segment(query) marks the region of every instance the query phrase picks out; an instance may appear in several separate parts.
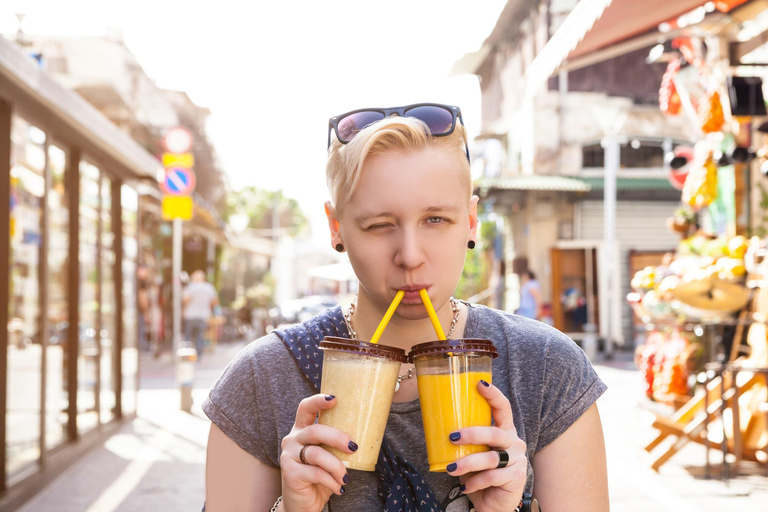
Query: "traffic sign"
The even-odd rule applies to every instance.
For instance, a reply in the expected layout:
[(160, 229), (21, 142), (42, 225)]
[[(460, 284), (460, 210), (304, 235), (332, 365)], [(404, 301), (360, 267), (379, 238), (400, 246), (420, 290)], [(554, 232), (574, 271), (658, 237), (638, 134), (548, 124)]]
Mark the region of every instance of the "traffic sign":
[(161, 141), (167, 152), (179, 154), (187, 152), (192, 147), (193, 141), (193, 137), (189, 130), (181, 126), (177, 126), (168, 130)]
[(193, 202), (192, 198), (188, 196), (163, 196), (162, 209), (163, 218), (168, 220), (175, 219), (189, 220), (192, 218)]
[(180, 154), (172, 153), (163, 153), (162, 158), (163, 166), (167, 168), (168, 167), (175, 167), (173, 166), (183, 167), (188, 169), (192, 169), (194, 165), (194, 156), (190, 153), (184, 153)]
[(191, 195), (195, 188), (196, 181), (194, 172), (189, 169), (181, 167), (172, 167), (166, 169), (164, 180), (160, 183), (161, 187), (166, 194), (174, 196), (182, 196)]

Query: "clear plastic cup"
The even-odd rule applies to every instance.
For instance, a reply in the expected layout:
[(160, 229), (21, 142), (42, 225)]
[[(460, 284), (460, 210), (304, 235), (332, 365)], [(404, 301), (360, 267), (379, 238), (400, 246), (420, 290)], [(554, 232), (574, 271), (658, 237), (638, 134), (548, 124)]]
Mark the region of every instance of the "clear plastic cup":
[(366, 471), (374, 471), (388, 418), (401, 364), (407, 360), (403, 349), (343, 338), (327, 337), (319, 345), (324, 352), (321, 393), (336, 396), (336, 404), (332, 409), (320, 411), (318, 423), (334, 427), (348, 434), (358, 446), (356, 453), (348, 454), (328, 446), (322, 447), (338, 457), (347, 468)]
[(491, 406), (478, 392), (477, 387), (480, 380), (492, 383), (492, 359), (499, 356), (492, 342), (486, 340), (468, 339), (449, 339), (415, 345), (409, 355), (409, 359), (415, 364), (429, 466), (431, 472), (445, 472), (447, 465), (466, 455), (489, 450), (486, 445), (456, 445), (450, 442), (449, 435), (462, 428), (474, 426), (491, 426)]

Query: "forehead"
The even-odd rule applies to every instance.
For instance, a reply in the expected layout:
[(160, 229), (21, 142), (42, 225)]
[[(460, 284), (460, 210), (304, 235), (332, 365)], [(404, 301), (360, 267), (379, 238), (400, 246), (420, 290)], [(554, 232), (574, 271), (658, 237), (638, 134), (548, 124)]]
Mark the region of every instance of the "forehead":
[(350, 199), (350, 206), (366, 209), (392, 204), (420, 206), (439, 204), (467, 202), (469, 195), (463, 176), (468, 172), (451, 151), (444, 148), (430, 146), (425, 148), (414, 150), (395, 149), (369, 156), (364, 163), (359, 184)]

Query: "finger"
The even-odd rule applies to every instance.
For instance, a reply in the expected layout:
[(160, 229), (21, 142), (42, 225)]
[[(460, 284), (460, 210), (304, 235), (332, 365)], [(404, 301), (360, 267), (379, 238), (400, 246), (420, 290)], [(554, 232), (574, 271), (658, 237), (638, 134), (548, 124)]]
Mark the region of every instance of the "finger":
[(493, 418), (496, 426), (505, 430), (515, 430), (516, 434), (510, 402), (504, 394), (496, 387), (484, 381), (480, 381), (477, 386), (480, 395), (486, 398), (492, 409)]
[(493, 487), (507, 492), (516, 494), (514, 500), (510, 498), (516, 505), (519, 501), (526, 481), (526, 467), (520, 463), (506, 468), (483, 471), (475, 474), (466, 480), (463, 485), (463, 494), (469, 494)]
[[(468, 455), (457, 460), (453, 463), (448, 465), (447, 470), (453, 476), (461, 476), (466, 474), (489, 470), (497, 469), (500, 461), (500, 456), (495, 450), (478, 453)], [(508, 451), (509, 459), (506, 468), (517, 464), (527, 467), (527, 459), (524, 451), (509, 449)]]
[(305, 458), (309, 465), (318, 467), (333, 476), (339, 486), (347, 484), (349, 480), (347, 469), (338, 458), (320, 446), (310, 445), (305, 451)]
[(511, 446), (517, 437), (513, 432), (508, 432), (498, 427), (493, 426), (491, 427), (466, 427), (450, 434), (449, 439), (454, 445), (485, 445), (496, 448), (505, 448)]
[(315, 423), (316, 416), (319, 411), (332, 408), (336, 402), (334, 395), (316, 394), (301, 401), (297, 410), (296, 417), (295, 426), (299, 428), (303, 428)]
[(309, 445), (324, 444), (338, 449), (346, 453), (353, 453), (357, 450), (357, 446), (350, 438), (347, 434), (335, 428), (329, 426), (318, 424), (314, 424), (300, 430), (295, 434), (295, 440), (302, 445)]
[(323, 486), (329, 491), (337, 495), (341, 495), (345, 493), (344, 485), (340, 485), (333, 475), (322, 468), (314, 465), (306, 465), (300, 462), (295, 461), (287, 467), (283, 469), (284, 473), (284, 481), (290, 486), (294, 486), (299, 487), (303, 484)]

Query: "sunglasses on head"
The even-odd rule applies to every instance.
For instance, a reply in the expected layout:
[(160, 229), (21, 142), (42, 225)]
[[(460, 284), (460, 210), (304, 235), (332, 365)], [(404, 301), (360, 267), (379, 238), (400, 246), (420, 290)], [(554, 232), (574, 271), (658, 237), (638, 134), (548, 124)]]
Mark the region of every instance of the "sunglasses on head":
[[(393, 115), (415, 118), (424, 122), (432, 135), (437, 137), (451, 135), (455, 128), (457, 119), (464, 125), (462, 115), (459, 107), (433, 103), (419, 103), (406, 106), (390, 108), (369, 108), (354, 110), (329, 119), (328, 148), (331, 143), (331, 129), (335, 132), (337, 139), (343, 144), (349, 143), (361, 130), (370, 125)], [(468, 149), (465, 145), (468, 162), (470, 158)]]

